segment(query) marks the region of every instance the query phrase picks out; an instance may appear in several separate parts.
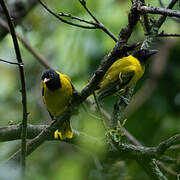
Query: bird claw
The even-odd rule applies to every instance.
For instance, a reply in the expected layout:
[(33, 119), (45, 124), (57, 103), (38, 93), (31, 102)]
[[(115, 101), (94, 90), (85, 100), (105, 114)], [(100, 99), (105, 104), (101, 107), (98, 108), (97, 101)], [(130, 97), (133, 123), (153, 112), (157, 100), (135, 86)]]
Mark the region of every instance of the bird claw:
[(61, 132), (60, 133), (57, 129), (54, 133), (54, 139), (58, 139), (63, 140), (63, 138)]

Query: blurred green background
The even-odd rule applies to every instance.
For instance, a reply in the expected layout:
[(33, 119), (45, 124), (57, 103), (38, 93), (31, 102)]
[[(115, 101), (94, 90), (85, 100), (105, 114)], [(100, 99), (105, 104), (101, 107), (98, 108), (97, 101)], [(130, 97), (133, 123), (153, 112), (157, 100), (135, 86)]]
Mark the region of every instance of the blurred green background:
[[(37, 5), (16, 29), (18, 33), (22, 34), (29, 42), (33, 47), (47, 58), (52, 67), (61, 72), (69, 75), (75, 87), (80, 90), (87, 84), (89, 79), (98, 66), (101, 60), (112, 48), (115, 44), (112, 39), (100, 30), (88, 30), (75, 27), (62, 23), (44, 10), (42, 6)], [(141, 168), (133, 161), (112, 161), (106, 158), (104, 151), (104, 147), (99, 148), (86, 146), (86, 151), (92, 151), (94, 156), (75, 146), (61, 142), (46, 142), (28, 157), (27, 162), (27, 172), (28, 180), (45, 180), (49, 179), (54, 180), (64, 179), (73, 180), (83, 180), (88, 179), (92, 180), (127, 179), (137, 180), (142, 179), (146, 180), (148, 178)], [(154, 146), (163, 140), (180, 132), (180, 39), (174, 38), (175, 44), (170, 48), (166, 50), (169, 51), (167, 65), (164, 74), (158, 82), (157, 87), (147, 102), (128, 118), (125, 127), (129, 131), (143, 144), (147, 146)], [(0, 63), (0, 115), (1, 117), (0, 126), (7, 126), (11, 120), (15, 124), (21, 123), (22, 117), (22, 111), (19, 73), (16, 66), (3, 63)], [(42, 102), (40, 86), (40, 81), (41, 73), (44, 69), (30, 53), (20, 44), (25, 70), (27, 88), (28, 108), (29, 115), (28, 122), (32, 124), (46, 124), (50, 123), (50, 118)], [(127, 24), (127, 15), (131, 6), (131, 2), (127, 0), (105, 0), (93, 1), (87, 0), (87, 4), (97, 18), (117, 36), (121, 28)], [(85, 132), (90, 135), (97, 137), (104, 135), (100, 122), (91, 118), (81, 107), (79, 114), (72, 117), (73, 128)], [(53, 0), (55, 1), (46, 0), (46, 4), (56, 12), (70, 13), (83, 18), (91, 20), (87, 13), (77, 0)], [(7, 35), (0, 43), (0, 58), (8, 60), (15, 60), (15, 55), (10, 35)], [(0, 161), (2, 162), (20, 147), (20, 141), (0, 143)], [(161, 29), (168, 33), (180, 33), (180, 24), (170, 18), (169, 17)], [(130, 39), (130, 42), (143, 42), (145, 35), (139, 22)], [(111, 115), (113, 107), (114, 97), (107, 100), (104, 104), (104, 107)], [(19, 179), (18, 171), (12, 171), (7, 178), (2, 172), (0, 175), (0, 179)], [(148, 71), (151, 66), (150, 64), (144, 76), (137, 84), (135, 90), (137, 91), (141, 88), (148, 77)], [(157, 42), (153, 44), (153, 48), (160, 48), (164, 43), (160, 37)], [(180, 154), (178, 149), (169, 153), (173, 156), (179, 158)], [(147, 3), (154, 6), (159, 6), (158, 1), (148, 0)], [(102, 162), (96, 161), (96, 155), (101, 154)], [(180, 167), (170, 166), (171, 168), (180, 173)], [(175, 176), (168, 175), (168, 179), (176, 179)], [(180, 9), (177, 5), (175, 9)], [(164, 42), (169, 40), (164, 38)], [(163, 2), (167, 4), (168, 0)], [(9, 171), (6, 168), (4, 172)], [(159, 17), (153, 15), (152, 17)]]

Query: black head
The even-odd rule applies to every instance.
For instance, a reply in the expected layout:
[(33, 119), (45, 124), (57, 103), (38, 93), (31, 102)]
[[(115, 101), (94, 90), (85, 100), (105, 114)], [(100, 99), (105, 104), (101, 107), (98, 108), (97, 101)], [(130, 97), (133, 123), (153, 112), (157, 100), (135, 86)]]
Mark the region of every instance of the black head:
[(148, 58), (154, 54), (155, 54), (160, 51), (156, 50), (151, 50), (145, 49), (141, 49), (137, 51), (132, 55), (135, 57), (142, 63), (145, 63)]
[(43, 71), (41, 78), (44, 83), (45, 83), (47, 88), (53, 91), (54, 90), (59, 89), (57, 88), (61, 88), (61, 83), (60, 78), (58, 73), (55, 73), (57, 72), (51, 69), (46, 69), (48, 70)]

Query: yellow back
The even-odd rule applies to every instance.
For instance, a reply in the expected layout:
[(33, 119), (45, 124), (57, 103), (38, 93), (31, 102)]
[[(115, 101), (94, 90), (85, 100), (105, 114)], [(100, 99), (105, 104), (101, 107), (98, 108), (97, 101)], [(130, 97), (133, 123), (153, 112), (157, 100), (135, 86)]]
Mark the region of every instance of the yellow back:
[(118, 80), (120, 72), (123, 76), (124, 75), (128, 73), (134, 73), (134, 75), (131, 80), (126, 86), (127, 87), (132, 85), (133, 84), (144, 74), (145, 66), (140, 64), (139, 60), (131, 55), (120, 59), (113, 63), (109, 69), (108, 69), (100, 83), (100, 88), (104, 88), (110, 83), (112, 83)]

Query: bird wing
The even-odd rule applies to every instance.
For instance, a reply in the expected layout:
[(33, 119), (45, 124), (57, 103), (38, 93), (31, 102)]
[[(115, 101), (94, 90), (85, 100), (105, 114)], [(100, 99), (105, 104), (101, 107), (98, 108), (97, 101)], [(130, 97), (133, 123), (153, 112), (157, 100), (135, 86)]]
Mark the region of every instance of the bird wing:
[(127, 85), (129, 84), (129, 83), (132, 79), (135, 73), (134, 71), (129, 71), (131, 72), (120, 73), (119, 76), (119, 80), (121, 81), (120, 85), (122, 89), (123, 88)]
[(99, 101), (103, 99), (104, 97), (112, 95), (121, 89), (125, 88), (129, 83), (132, 79), (134, 75), (134, 71), (130, 71), (132, 72), (121, 73), (120, 71), (119, 78), (119, 79), (112, 83), (110, 83), (105, 87), (104, 88), (99, 90), (97, 96), (97, 98)]

